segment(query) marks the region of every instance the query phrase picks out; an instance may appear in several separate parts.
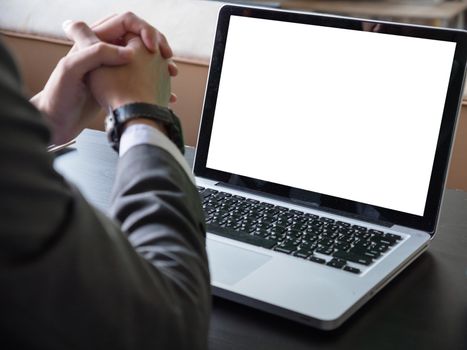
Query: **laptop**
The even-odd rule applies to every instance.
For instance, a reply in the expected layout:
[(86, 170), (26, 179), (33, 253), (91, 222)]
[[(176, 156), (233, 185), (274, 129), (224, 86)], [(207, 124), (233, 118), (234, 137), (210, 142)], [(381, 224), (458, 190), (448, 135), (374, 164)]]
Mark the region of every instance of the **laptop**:
[(208, 232), (207, 245), (214, 295), (328, 331), (338, 327), (392, 279), (426, 250), (435, 235), (462, 92), (466, 61), (466, 31), (461, 31), (314, 14), (227, 5), (220, 10), (204, 103), (194, 167), (194, 171), (205, 211)]

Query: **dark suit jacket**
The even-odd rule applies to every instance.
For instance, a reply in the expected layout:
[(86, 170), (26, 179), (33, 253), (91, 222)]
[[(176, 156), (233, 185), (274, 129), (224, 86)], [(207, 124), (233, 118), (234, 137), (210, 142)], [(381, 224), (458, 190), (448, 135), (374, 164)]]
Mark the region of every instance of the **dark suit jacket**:
[(0, 44), (0, 348), (31, 349), (191, 349), (206, 348), (210, 305), (209, 275), (205, 247), (205, 228), (202, 210), (196, 188), (187, 175), (170, 154), (154, 146), (140, 145), (129, 150), (119, 162), (110, 219), (93, 208), (52, 167), (52, 156), (45, 151), (50, 139), (49, 130), (39, 112), (26, 100), (21, 91), (18, 73), (10, 56)]

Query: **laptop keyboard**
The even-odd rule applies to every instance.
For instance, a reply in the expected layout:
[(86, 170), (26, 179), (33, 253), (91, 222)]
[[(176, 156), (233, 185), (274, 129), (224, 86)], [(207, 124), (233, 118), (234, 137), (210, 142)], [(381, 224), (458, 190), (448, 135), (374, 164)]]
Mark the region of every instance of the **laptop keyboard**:
[(286, 208), (216, 190), (198, 187), (202, 201), (208, 230), (211, 233), (279, 252), (357, 274), (361, 272), (359, 268), (348, 265), (348, 262), (361, 265), (368, 266), (380, 258), (400, 240), (401, 236), (340, 221), (325, 217)]

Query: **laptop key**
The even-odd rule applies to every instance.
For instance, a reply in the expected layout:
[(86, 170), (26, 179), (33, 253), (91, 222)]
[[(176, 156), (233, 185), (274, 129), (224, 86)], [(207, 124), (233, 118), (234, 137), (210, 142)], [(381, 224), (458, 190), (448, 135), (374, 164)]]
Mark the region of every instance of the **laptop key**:
[(380, 251), (378, 252), (385, 253), (389, 248), (389, 246), (388, 245), (380, 244), (376, 244), (373, 248), (373, 250)]
[(272, 249), (276, 244), (276, 242), (255, 235), (251, 235), (248, 233), (234, 230), (230, 228), (222, 227), (217, 226), (219, 225), (207, 224), (207, 231), (214, 234), (224, 237), (240, 241), (246, 243), (265, 248)]
[(286, 237), (283, 242), (282, 244), (287, 245), (285, 244), (295, 245), (293, 246), (298, 246), (300, 244), (300, 240), (299, 239), (295, 239), (288, 237)]
[(363, 241), (360, 241), (354, 245), (354, 248), (362, 250), (370, 249), (370, 248), (375, 246), (375, 243), (374, 243), (370, 241), (366, 241), (362, 240)]
[(281, 242), (285, 240), (286, 238), (286, 237), (285, 233), (280, 234), (274, 233), (276, 234), (270, 234), (270, 237), (269, 235), (268, 239), (273, 240), (275, 240), (277, 242)]
[(330, 247), (326, 247), (322, 246), (317, 249), (316, 248), (316, 252), (324, 255), (331, 255), (333, 253), (334, 249)]
[(320, 264), (325, 264), (326, 262), (326, 260), (315, 256), (311, 256), (307, 259), (309, 260)]
[(281, 244), (275, 247), (274, 250), (280, 252), (288, 254), (290, 254), (296, 250), (297, 248), (295, 245), (288, 243), (284, 244)]
[(338, 238), (339, 234), (336, 232), (323, 232), (322, 235), (323, 238), (327, 238), (328, 239), (333, 240), (337, 238)]
[(319, 219), (321, 222), (328, 223), (333, 223), (336, 221), (334, 220), (326, 217), (322, 217)]
[(255, 231), (254, 230), (253, 235), (264, 238), (267, 238), (271, 236), (268, 232), (264, 231)]
[(347, 265), (343, 267), (343, 270), (353, 273), (358, 274), (362, 271), (359, 270), (361, 269), (355, 268)]
[(368, 231), (367, 230), (367, 228), (362, 226), (357, 225), (353, 225), (352, 228), (357, 231), (364, 232)]
[(269, 223), (260, 221), (261, 222), (258, 222), (256, 226), (256, 230), (266, 230), (272, 226)]
[(318, 240), (318, 243), (320, 246), (329, 247), (332, 245), (333, 245), (334, 241), (330, 239), (326, 238), (320, 238), (322, 239)]
[(351, 253), (339, 251), (335, 251), (337, 252), (334, 252), (333, 256), (344, 260), (353, 262), (368, 266), (369, 265), (373, 262), (373, 259), (366, 257), (359, 256)]
[(303, 234), (299, 231), (295, 230), (291, 230), (286, 232), (287, 237), (294, 240), (300, 238), (302, 235)]
[(384, 232), (377, 230), (371, 229), (367, 231), (373, 235), (377, 236), (381, 236), (385, 233)]
[(319, 216), (314, 214), (308, 213), (307, 213), (304, 215), (305, 219), (306, 217), (309, 221), (310, 219), (315, 220), (319, 219)]
[(302, 236), (302, 240), (307, 241), (308, 239), (311, 243), (311, 241), (316, 241), (320, 239), (322, 239), (321, 238), (319, 234), (320, 233), (310, 232), (308, 230), (304, 232)]
[(364, 256), (367, 256), (373, 259), (378, 259), (381, 255), (381, 253), (373, 250), (368, 250), (363, 253)]
[(307, 233), (311, 234), (318, 235), (322, 233), (322, 228), (320, 227), (310, 226), (304, 231)]
[(286, 228), (283, 226), (277, 224), (273, 224), (268, 230), (271, 234), (280, 234), (286, 232)]
[(350, 228), (351, 226), (351, 224), (349, 223), (344, 222), (340, 221), (337, 221), (336, 224), (338, 226), (346, 228)]
[(355, 243), (358, 239), (357, 237), (353, 236), (349, 235), (351, 236), (340, 237), (338, 238), (339, 242), (344, 243), (350, 244)]
[(217, 190), (207, 189), (206, 189), (202, 192), (201, 196), (204, 198), (209, 197), (209, 196), (217, 194), (218, 192)]
[(346, 265), (346, 261), (338, 258), (334, 258), (327, 262), (326, 266), (327, 265), (336, 268), (341, 269), (342, 267)]
[(299, 250), (294, 253), (294, 256), (306, 259), (313, 254), (313, 251), (310, 252), (305, 250), (303, 251), (304, 250)]
[(236, 222), (232, 221), (231, 222), (230, 220), (226, 222), (223, 226), (227, 228), (231, 228), (235, 229), (237, 224)]
[(258, 219), (260, 220), (260, 221), (265, 224), (273, 224), (275, 222), (275, 218), (270, 216), (264, 216)]
[(279, 243), (285, 240), (285, 234), (283, 235), (279, 235), (273, 234), (275, 235), (271, 235), (267, 237), (267, 239), (273, 241), (277, 243)]
[(373, 250), (363, 249), (364, 250), (357, 248), (353, 248), (349, 250), (349, 253), (356, 255), (356, 256), (367, 257), (371, 259), (376, 259), (380, 257), (381, 255), (381, 253), (377, 251)]
[(287, 227), (290, 230), (300, 231), (303, 230), (304, 226), (304, 224), (299, 223), (295, 223)]
[(398, 241), (398, 240), (392, 238), (376, 236), (374, 236), (370, 238), (370, 240), (379, 244), (391, 246), (395, 245)]
[(334, 246), (335, 249), (342, 251), (346, 251), (351, 248), (350, 244), (346, 243), (336, 243)]
[(324, 223), (320, 221), (315, 220), (310, 223), (309, 224), (310, 227), (321, 228), (323, 228), (324, 224)]
[(294, 254), (295, 256), (303, 258), (307, 258), (313, 254), (316, 248), (316, 245), (307, 243), (303, 243), (299, 245), (298, 250)]
[(266, 208), (270, 209), (274, 207), (274, 205), (270, 203), (261, 203), (261, 205), (265, 208)]
[(386, 238), (392, 239), (398, 241), (402, 239), (402, 237), (398, 235), (389, 233), (387, 233), (383, 236)]

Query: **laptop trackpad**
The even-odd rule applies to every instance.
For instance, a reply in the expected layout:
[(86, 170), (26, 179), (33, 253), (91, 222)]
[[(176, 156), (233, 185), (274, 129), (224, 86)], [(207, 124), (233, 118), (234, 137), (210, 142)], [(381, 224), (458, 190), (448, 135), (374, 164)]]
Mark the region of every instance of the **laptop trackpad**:
[(271, 256), (270, 256), (234, 246), (211, 239), (207, 239), (207, 251), (209, 259), (209, 264), (212, 280), (218, 282), (229, 285), (233, 285), (257, 269), (271, 259)]

